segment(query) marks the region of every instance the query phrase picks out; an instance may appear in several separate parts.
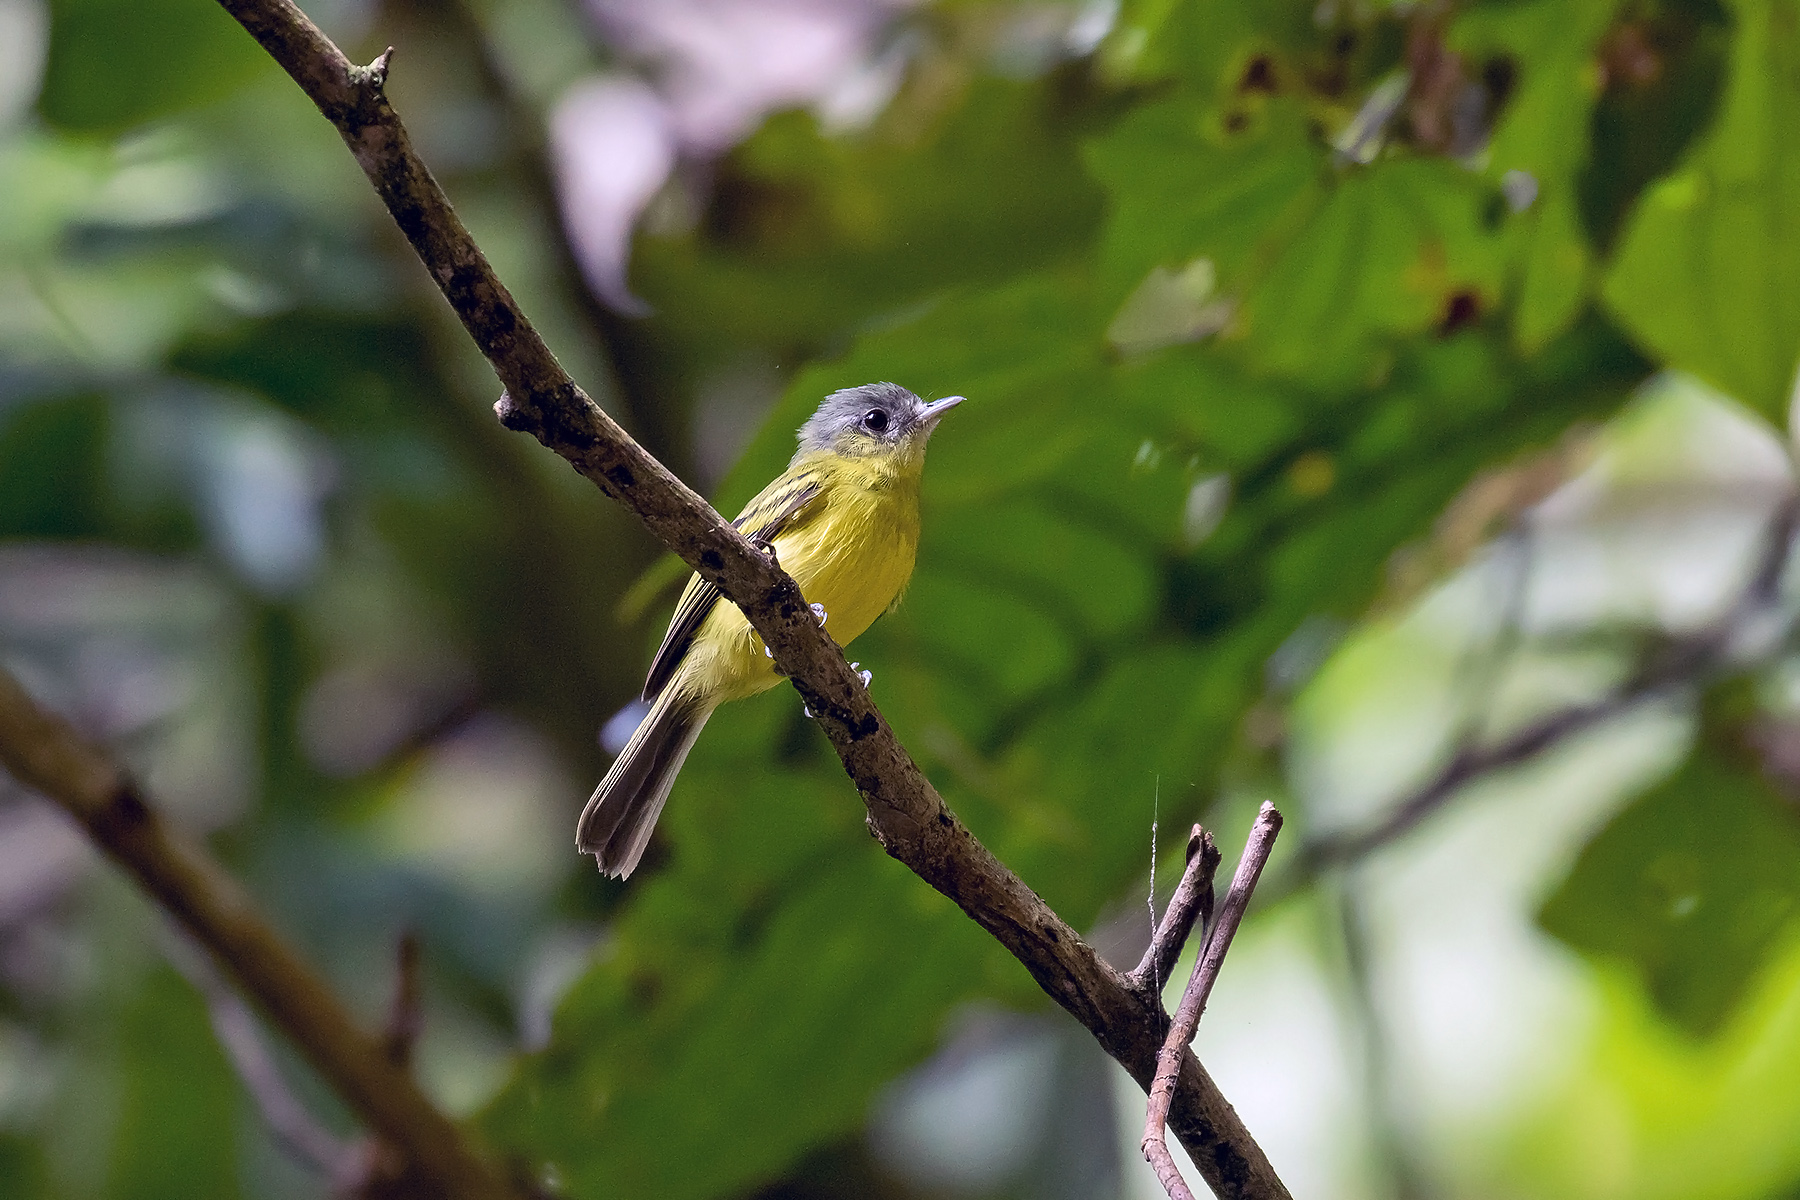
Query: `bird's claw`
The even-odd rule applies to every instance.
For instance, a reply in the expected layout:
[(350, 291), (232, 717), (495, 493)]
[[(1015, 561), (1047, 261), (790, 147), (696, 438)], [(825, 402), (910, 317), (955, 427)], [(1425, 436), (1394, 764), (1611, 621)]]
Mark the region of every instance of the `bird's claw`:
[(813, 719), (815, 716), (810, 707), (803, 704), (803, 715), (809, 719)]
[(748, 540), (753, 547), (763, 553), (768, 559), (771, 565), (778, 567), (780, 566), (776, 549), (773, 542), (759, 535), (750, 537)]
[(828, 618), (828, 614), (822, 604), (816, 602), (808, 604), (820, 627), (825, 627)]

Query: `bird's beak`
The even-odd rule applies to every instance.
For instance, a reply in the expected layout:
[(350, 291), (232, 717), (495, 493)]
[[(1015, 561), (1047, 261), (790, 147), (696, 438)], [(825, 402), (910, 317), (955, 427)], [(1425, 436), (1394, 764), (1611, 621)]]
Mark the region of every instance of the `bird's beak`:
[(934, 427), (944, 414), (964, 401), (965, 397), (959, 395), (947, 397), (926, 405), (923, 411), (922, 417), (928, 428)]

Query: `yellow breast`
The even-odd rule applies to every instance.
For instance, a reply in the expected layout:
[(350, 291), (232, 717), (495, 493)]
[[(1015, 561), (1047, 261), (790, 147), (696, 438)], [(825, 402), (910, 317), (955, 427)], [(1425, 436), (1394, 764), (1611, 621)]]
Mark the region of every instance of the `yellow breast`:
[[(827, 468), (825, 488), (800, 520), (773, 540), (779, 563), (794, 578), (808, 601), (824, 607), (828, 631), (840, 645), (848, 645), (898, 600), (914, 569), (919, 532), (917, 470), (894, 474), (867, 460), (849, 459), (833, 463)], [(781, 681), (759, 638), (734, 604), (722, 600), (700, 627), (672, 685), (722, 701), (741, 698), (766, 690)]]

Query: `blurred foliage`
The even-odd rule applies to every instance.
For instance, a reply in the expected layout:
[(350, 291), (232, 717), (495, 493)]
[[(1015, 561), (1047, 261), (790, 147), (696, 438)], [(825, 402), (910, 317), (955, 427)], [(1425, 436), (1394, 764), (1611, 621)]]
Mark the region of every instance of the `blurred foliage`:
[(1745, 774), (1739, 760), (1703, 752), (1616, 817), (1585, 849), (1565, 884), (1546, 904), (1541, 917), (1547, 930), (1584, 951), (1621, 958), (1637, 967), (1656, 1006), (1697, 1036), (1716, 1031), (1766, 957), (1800, 900), (1800, 829), (1791, 803), (1763, 782)]
[[(900, 18), (908, 62), (896, 95), (863, 127), (830, 131), (811, 110), (777, 113), (708, 171), (677, 172), (635, 239), (631, 285), (656, 315), (627, 322), (586, 299), (558, 231), (541, 130), (551, 71), (577, 73), (614, 52), (568, 43), (577, 15), (415, 1), (378, 12), (346, 1), (317, 14), (361, 56), (396, 41), (395, 100), (502, 273), (583, 380), (670, 462), (735, 461), (716, 493), (731, 512), (786, 462), (793, 430), (827, 390), (877, 379), (970, 397), (932, 446), (920, 567), (905, 604), (854, 648), (900, 737), (975, 832), (1079, 929), (1140, 893), (1154, 802), (1164, 828), (1237, 820), (1254, 790), (1286, 786), (1268, 727), (1342, 630), (1429, 584), (1397, 569), (1481, 474), (1608, 416), (1654, 371), (1680, 367), (1779, 420), (1800, 344), (1793, 129), (1800, 116), (1800, 8), (1788, 0), (1481, 0), (1443, 5), (1134, 0), (1090, 53), (1053, 38), (1021, 58), (1025, 5), (947, 2)], [(245, 649), (185, 686), (254, 698), (242, 802), (193, 819), (365, 1013), (385, 1002), (394, 931), (419, 927), (432, 971), (423, 1072), (438, 1094), (575, 1196), (743, 1196), (849, 1144), (881, 1086), (926, 1056), (971, 1002), (1042, 1008), (1029, 977), (956, 909), (878, 852), (838, 765), (786, 689), (718, 713), (683, 774), (644, 869), (627, 887), (600, 881), (568, 852), (567, 827), (602, 763), (592, 733), (636, 691), (663, 613), (636, 581), (655, 548), (568, 470), (492, 422), (493, 388), (326, 124), (217, 9), (198, 0), (56, 0), (35, 105), (0, 138), (0, 536), (88, 553), (105, 547), (197, 564)], [(1636, 972), (1658, 1013), (1696, 1039), (1726, 1028), (1790, 941), (1800, 831), (1742, 742), (1700, 752), (1605, 824), (1542, 907), (1542, 926), (1572, 948)], [(70, 1010), (112, 1042), (91, 1124), (49, 1130), (58, 1103), (0, 1094), (0, 1195), (307, 1194), (277, 1171), (185, 984), (131, 955), (10, 975), (3, 1017), (54, 1045)], [(113, 907), (77, 891), (44, 904), (55, 937), (94, 956)], [(100, 727), (135, 754), (183, 726), (163, 711)], [(747, 447), (706, 425), (707, 404), (738, 405)], [(193, 735), (177, 764), (231, 756)]]
[[(107, 1168), (109, 1193), (154, 1198), (237, 1195), (241, 1190), (235, 1162), (217, 1153), (220, 1130), (228, 1128), (236, 1114), (239, 1087), (200, 1006), (191, 1003), (192, 990), (168, 967), (152, 969), (143, 986), (128, 1001), (119, 1026), (118, 1066), (121, 1083), (113, 1153)], [(183, 1102), (171, 1105), (165, 1099), (171, 1081), (180, 1079)]]
[(223, 9), (202, 5), (139, 5), (126, 0), (59, 0), (51, 6), (50, 39), (38, 109), (49, 122), (68, 130), (95, 132), (122, 131), (195, 105), (224, 99), (257, 74), (269, 75), (273, 66)]
[(1800, 97), (1793, 85), (1800, 59), (1792, 12), (1780, 3), (1736, 4), (1736, 29), (1727, 87), (1715, 125), (1688, 159), (1647, 191), (1627, 225), (1606, 279), (1605, 300), (1643, 343), (1665, 358), (1773, 415), (1782, 413), (1793, 378), (1794, 345), (1800, 340), (1800, 306), (1793, 297), (1800, 278), (1800, 248), (1788, 234), (1786, 219), (1800, 190), (1800, 158), (1782, 131), (1791, 127)]

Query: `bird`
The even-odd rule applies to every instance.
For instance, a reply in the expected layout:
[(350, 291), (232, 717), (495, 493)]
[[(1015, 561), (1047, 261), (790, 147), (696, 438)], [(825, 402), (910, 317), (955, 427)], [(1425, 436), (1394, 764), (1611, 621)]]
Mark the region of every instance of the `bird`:
[[(927, 402), (897, 383), (880, 382), (834, 391), (798, 431), (798, 447), (786, 469), (751, 501), (733, 523), (748, 539), (769, 549), (799, 586), (816, 618), (845, 646), (899, 602), (913, 571), (920, 532), (919, 495), (926, 445), (942, 417), (965, 399), (958, 395)], [(678, 772), (716, 706), (774, 688), (781, 678), (770, 654), (740, 610), (696, 574), (687, 582), (641, 693), (650, 710), (589, 799), (577, 823), (577, 850), (594, 856), (603, 874), (624, 880), (638, 866)]]

